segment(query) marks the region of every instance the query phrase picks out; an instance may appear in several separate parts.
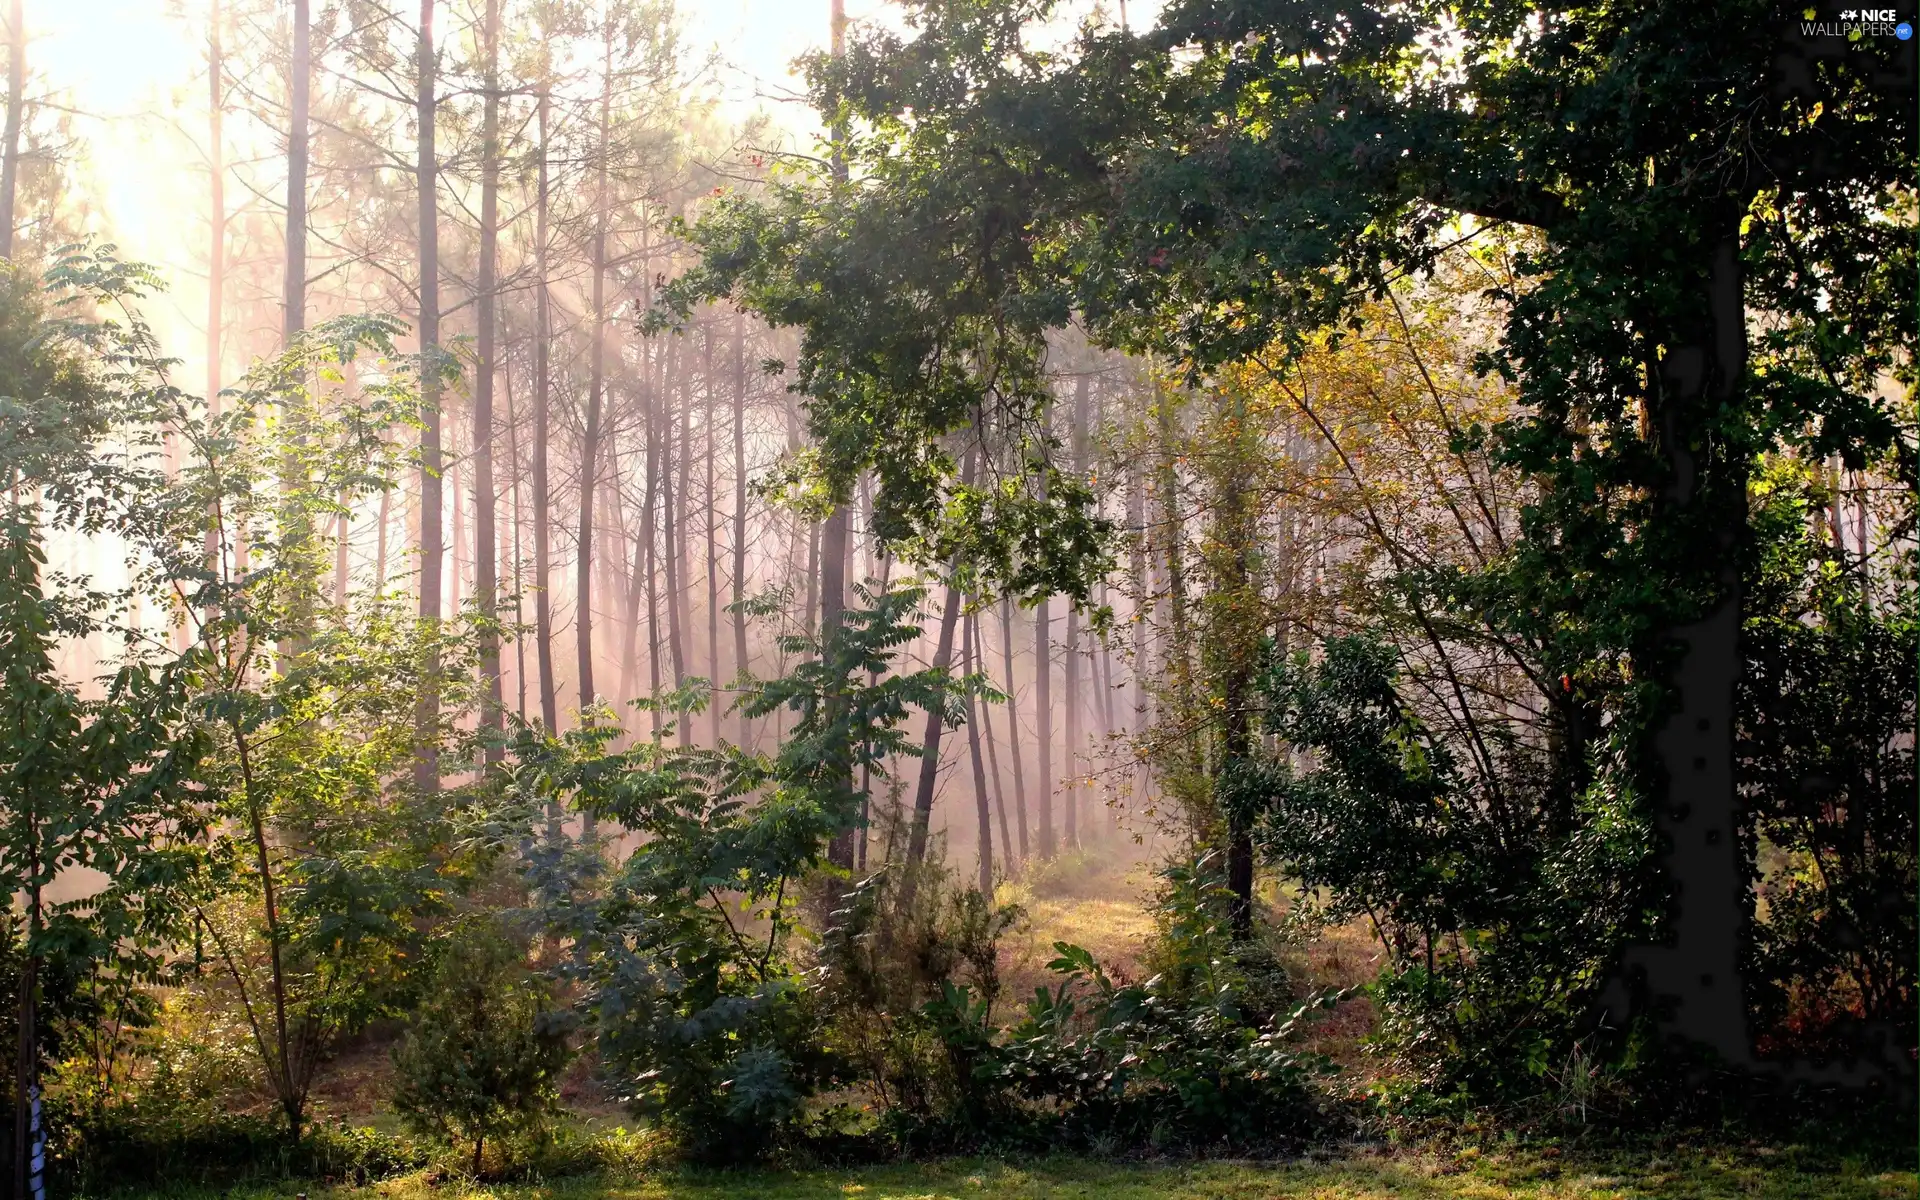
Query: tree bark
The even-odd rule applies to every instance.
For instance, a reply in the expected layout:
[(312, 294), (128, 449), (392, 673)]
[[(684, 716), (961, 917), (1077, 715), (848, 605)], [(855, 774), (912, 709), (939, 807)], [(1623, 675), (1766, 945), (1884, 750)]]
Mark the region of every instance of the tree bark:
[(551, 597), (551, 497), (549, 485), (551, 299), (550, 295), (548, 218), (550, 198), (549, 159), (550, 86), (543, 82), (537, 100), (538, 155), (535, 216), (536, 285), (535, 290), (533, 453), (532, 473), (534, 534), (535, 617), (541, 715), (547, 733), (557, 732), (557, 693), (553, 656), (553, 632)]
[[(977, 822), (978, 854), (978, 886), (982, 896), (990, 899), (993, 895), (993, 863), (991, 817), (980, 735), (980, 727), (975, 718), (975, 697), (969, 687), (965, 699), (970, 761), (974, 786)], [(974, 662), (977, 620), (970, 615), (966, 620), (963, 636), (963, 674), (974, 674)]]
[[(991, 703), (982, 702), (979, 706), (981, 717), (981, 736), (985, 743), (988, 765), (1000, 835), (1003, 870), (1010, 873), (1016, 865), (1008, 820), (1005, 788), (991, 720)], [(970, 618), (983, 672), (987, 670), (985, 665), (987, 653), (983, 633), (976, 614)]]
[(719, 514), (715, 489), (715, 466), (716, 444), (714, 434), (716, 413), (713, 344), (713, 330), (710, 322), (703, 330), (703, 383), (705, 398), (703, 427), (704, 443), (703, 525), (705, 537), (707, 600), (708, 672), (710, 688), (710, 745), (718, 748), (721, 736), (721, 708), (718, 691), (722, 681), (719, 634), (719, 595), (717, 529)]
[(507, 433), (510, 462), (510, 497), (512, 560), (512, 578), (515, 634), (517, 715), (523, 723), (527, 716), (527, 685), (526, 638), (524, 634), (523, 583), (524, 525), (521, 501), (522, 466), (519, 440), (519, 424), (513, 387), (512, 355), (510, 350), (503, 357), (501, 377), (505, 385), (507, 412)]
[[(293, 0), (293, 41), (290, 86), (290, 109), (283, 290), (282, 346), (291, 346), (305, 325), (307, 194), (309, 166), (310, 83), (311, 79), (309, 0)], [(214, 144), (212, 151), (216, 180), (223, 171), (219, 147), (218, 114), (223, 102), (219, 83), (218, 0), (213, 6), (214, 36)], [(224, 209), (217, 215), (224, 231)]]
[(1053, 805), (1051, 679), (1049, 612), (1050, 598), (1044, 596), (1036, 606), (1034, 622), (1035, 664), (1035, 713), (1038, 775), (1036, 783), (1039, 813), (1039, 854), (1044, 859), (1051, 859), (1057, 852)]
[[(435, 0), (421, 0), (416, 83), (417, 158), (416, 169), (419, 251), (419, 344), (422, 362), (423, 419), (420, 446), (420, 619), (436, 630), (442, 617), (442, 573), (444, 550), (442, 506), (438, 307), (437, 164), (435, 144), (436, 96), (436, 59), (432, 28)], [(415, 785), (422, 792), (438, 791), (439, 653), (429, 648), (415, 720), (416, 752)]]
[(475, 587), (480, 622), (479, 641), (480, 668), (485, 687), (480, 718), (481, 733), (488, 738), (484, 759), (491, 768), (503, 761), (504, 710), (499, 637), (495, 622), (498, 586), (496, 551), (496, 510), (493, 463), (493, 406), (496, 363), (498, 198), (500, 161), (498, 50), (500, 27), (500, 0), (487, 0), (483, 29), (485, 72), (483, 107), (477, 317), (477, 352), (472, 441), (475, 507)]
[[(733, 565), (733, 628), (736, 678), (749, 668), (746, 614), (739, 607), (746, 596), (746, 540), (748, 477), (745, 446), (745, 395), (746, 391), (745, 352), (746, 329), (743, 315), (736, 314), (733, 367), (733, 444), (734, 462)], [(749, 719), (743, 709), (739, 718), (739, 735), (741, 747), (750, 746)]]
[(609, 204), (607, 150), (610, 116), (613, 25), (609, 19), (603, 26), (603, 84), (596, 137), (596, 183), (595, 216), (591, 247), (590, 379), (582, 447), (576, 569), (576, 637), (579, 704), (583, 713), (596, 699), (593, 665), (591, 583), (595, 493), (598, 481), (604, 360), (606, 243)]
[[(8, 24), (8, 92), (4, 131), (4, 157), (0, 159), (0, 257), (13, 259), (19, 168), (20, 144), (25, 102), (24, 90), (26, 47), (23, 0), (10, 0)], [(218, 67), (214, 73), (217, 82)]]
[(1030, 857), (1029, 832), (1030, 827), (1024, 777), (1023, 759), (1019, 733), (1018, 698), (1014, 675), (1014, 657), (1011, 597), (1003, 597), (1001, 603), (1002, 644), (1008, 704), (1009, 752), (1015, 787), (1016, 814), (1019, 838), (1019, 857), (1022, 864)]
[[(942, 712), (937, 708), (927, 714), (927, 724), (906, 859), (911, 867), (924, 862), (940, 762), (940, 749), (945, 723)], [(960, 605), (960, 593), (950, 575), (945, 592), (936, 648), (932, 666), (934, 670), (947, 671), (952, 664), (954, 636)]]

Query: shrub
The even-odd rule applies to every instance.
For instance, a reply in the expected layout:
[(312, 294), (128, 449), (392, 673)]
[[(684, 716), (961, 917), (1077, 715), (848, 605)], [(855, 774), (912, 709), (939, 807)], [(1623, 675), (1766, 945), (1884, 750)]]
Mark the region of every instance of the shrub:
[(574, 1024), (571, 1015), (552, 1006), (546, 983), (526, 966), (524, 950), (485, 922), (460, 924), (441, 947), (433, 985), (394, 1057), (398, 1075), (392, 1104), (421, 1133), (472, 1144), (472, 1169), (478, 1176), (487, 1139), (536, 1130), (557, 1104), (557, 1080), (571, 1055), (569, 1036)]

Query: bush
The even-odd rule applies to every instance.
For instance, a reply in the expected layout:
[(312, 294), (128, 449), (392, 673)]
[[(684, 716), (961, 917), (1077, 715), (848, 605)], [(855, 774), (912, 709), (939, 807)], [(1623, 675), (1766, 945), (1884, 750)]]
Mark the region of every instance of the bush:
[(284, 1122), (273, 1117), (225, 1113), (207, 1116), (123, 1109), (71, 1113), (54, 1101), (49, 1104), (50, 1174), (67, 1193), (85, 1195), (141, 1185), (230, 1187), (244, 1183), (301, 1179), (332, 1179), (362, 1184), (426, 1164), (424, 1151), (408, 1141), (365, 1128), (316, 1124), (296, 1143), (289, 1138)]
[(472, 1145), (472, 1171), (480, 1174), (487, 1139), (537, 1131), (556, 1106), (558, 1077), (571, 1056), (569, 1041), (574, 1019), (552, 1005), (546, 983), (527, 967), (525, 951), (490, 924), (478, 921), (459, 925), (440, 948), (433, 986), (394, 1057), (398, 1075), (392, 1104), (421, 1133)]
[(1286, 1002), (1285, 977), (1268, 954), (1232, 943), (1224, 882), (1212, 857), (1166, 868), (1159, 900), (1160, 933), (1149, 959), (1164, 968), (1143, 983), (1118, 982), (1084, 949), (1059, 942), (1050, 968), (1062, 977), (1058, 985), (1038, 988), (1020, 1021), (1003, 1030), (992, 1019), (998, 988), (993, 945), (1015, 914), (992, 909), (973, 892), (959, 893), (888, 928), (884, 888), (874, 888), (849, 903), (846, 922), (823, 946), (843, 1031), (860, 1012), (874, 1050), (862, 1065), (886, 1112), (882, 1131), (900, 1149), (915, 1152), (1076, 1148), (1097, 1153), (1215, 1149), (1273, 1151), (1313, 1135), (1325, 1125), (1325, 1111), (1312, 1082), (1333, 1067), (1324, 1057), (1300, 1052), (1290, 1043), (1309, 1013), (1342, 997), (1321, 995), (1299, 1005)]

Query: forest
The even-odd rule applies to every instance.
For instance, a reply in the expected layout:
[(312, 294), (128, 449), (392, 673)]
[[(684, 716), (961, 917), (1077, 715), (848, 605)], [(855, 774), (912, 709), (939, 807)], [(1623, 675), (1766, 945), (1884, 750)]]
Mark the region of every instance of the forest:
[(1920, 69), (1909, 23), (1755, 0), (872, 0), (230, 0), (8, 0), (0, 169), (0, 746), (0, 1026), (5, 1196), (719, 1200), (741, 1196), (1855, 1198), (1916, 1197), (1920, 396)]

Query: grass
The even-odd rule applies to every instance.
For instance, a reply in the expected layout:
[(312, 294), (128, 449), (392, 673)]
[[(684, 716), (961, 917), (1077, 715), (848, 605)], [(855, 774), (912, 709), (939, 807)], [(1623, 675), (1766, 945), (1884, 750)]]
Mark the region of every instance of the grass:
[[(725, 1172), (669, 1171), (629, 1178), (585, 1176), (539, 1184), (477, 1185), (456, 1180), (436, 1182), (423, 1172), (362, 1188), (331, 1189), (289, 1184), (218, 1193), (239, 1200), (290, 1200), (301, 1190), (312, 1200), (902, 1200), (964, 1200), (988, 1196), (1013, 1200), (1548, 1200), (1901, 1200), (1920, 1194), (1914, 1172), (1886, 1172), (1855, 1162), (1803, 1162), (1792, 1152), (1701, 1150), (1559, 1156), (1549, 1148), (1507, 1152), (1367, 1154), (1275, 1164), (1223, 1163), (1121, 1164), (1061, 1158), (1028, 1163), (968, 1160), (837, 1170)], [(194, 1193), (168, 1193), (170, 1200), (188, 1200)]]

